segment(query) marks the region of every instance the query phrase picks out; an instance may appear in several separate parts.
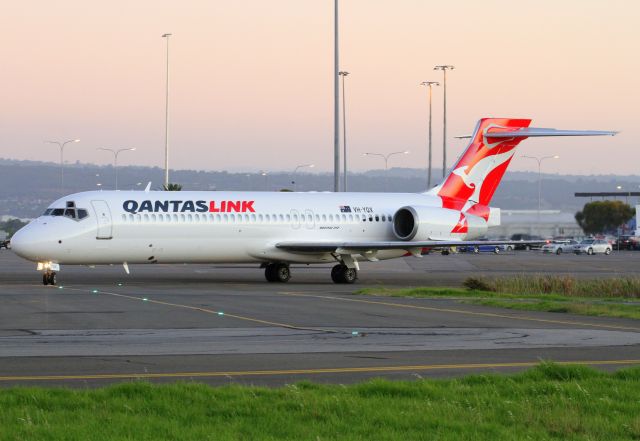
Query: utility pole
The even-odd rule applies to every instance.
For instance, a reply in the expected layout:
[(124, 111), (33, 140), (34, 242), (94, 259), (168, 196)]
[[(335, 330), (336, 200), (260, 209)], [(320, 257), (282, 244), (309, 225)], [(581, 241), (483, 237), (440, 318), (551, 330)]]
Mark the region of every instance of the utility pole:
[(169, 37), (173, 34), (169, 33), (166, 33), (161, 36), (166, 39), (166, 79), (165, 102), (165, 162), (164, 185), (165, 189), (169, 188), (168, 187), (169, 181), (169, 134), (168, 130), (169, 118)]
[(349, 75), (349, 72), (344, 71), (340, 71), (338, 74), (342, 77), (342, 99), (343, 133), (343, 192), (347, 192), (347, 137), (346, 114), (346, 107), (345, 100), (346, 102), (345, 85), (345, 77)]
[(427, 87), (428, 87), (429, 108), (428, 131), (428, 167), (427, 190), (431, 189), (432, 177), (432, 86), (439, 86), (439, 82), (431, 81), (425, 81), (420, 84)]
[(339, 128), (339, 55), (338, 32), (339, 25), (338, 16), (338, 0), (334, 0), (334, 192), (339, 192), (340, 162)]
[(444, 77), (443, 86), (444, 100), (443, 123), (443, 171), (442, 169), (443, 176), (443, 180), (446, 176), (447, 168), (446, 148), (447, 138), (447, 109), (446, 78), (447, 78), (446, 74), (447, 70), (453, 70), (455, 67), (451, 65), (439, 65), (434, 67), (434, 70), (442, 70)]

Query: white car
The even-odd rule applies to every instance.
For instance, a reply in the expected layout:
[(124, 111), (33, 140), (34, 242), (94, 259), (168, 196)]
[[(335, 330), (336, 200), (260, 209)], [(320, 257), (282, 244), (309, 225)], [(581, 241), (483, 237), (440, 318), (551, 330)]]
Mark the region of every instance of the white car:
[(609, 255), (612, 250), (612, 246), (608, 242), (604, 240), (594, 239), (586, 239), (575, 245), (573, 249), (574, 253), (578, 254), (585, 253), (589, 255), (600, 253), (604, 253), (605, 255)]
[(574, 247), (579, 243), (574, 240), (568, 240), (564, 241), (557, 241), (551, 242), (546, 244), (541, 247), (541, 253), (551, 253), (559, 255), (565, 252), (570, 252), (574, 251)]

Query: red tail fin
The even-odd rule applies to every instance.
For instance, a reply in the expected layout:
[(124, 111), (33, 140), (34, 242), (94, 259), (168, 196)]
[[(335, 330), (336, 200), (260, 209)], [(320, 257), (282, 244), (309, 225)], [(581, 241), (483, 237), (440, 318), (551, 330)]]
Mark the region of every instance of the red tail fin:
[(471, 142), (441, 186), (434, 188), (433, 192), (442, 197), (444, 207), (459, 210), (467, 209), (472, 205), (479, 204), (483, 206), (488, 206), (515, 152), (516, 147), (525, 137), (520, 136), (492, 138), (491, 133), (508, 132), (528, 127), (532, 120), (526, 119), (508, 119), (486, 118), (480, 120), (471, 138)]

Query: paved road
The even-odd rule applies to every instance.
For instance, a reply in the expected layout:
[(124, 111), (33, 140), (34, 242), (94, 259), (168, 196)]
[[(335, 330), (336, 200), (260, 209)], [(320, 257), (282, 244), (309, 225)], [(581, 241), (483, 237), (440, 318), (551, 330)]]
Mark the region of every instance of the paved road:
[(42, 287), (33, 265), (4, 250), (0, 254), (0, 385), (49, 384), (84, 387), (137, 378), (166, 381), (195, 379), (213, 384), (239, 383), (277, 385), (302, 380), (345, 383), (380, 376), (405, 379), (426, 376), (452, 376), (481, 371), (514, 371), (544, 360), (588, 363), (607, 369), (640, 364), (640, 321), (503, 310), (469, 305), (446, 299), (407, 299), (352, 295), (353, 290), (366, 286), (458, 285), (469, 275), (511, 275), (524, 273), (571, 274), (580, 277), (612, 277), (637, 274), (640, 253), (622, 253), (609, 256), (552, 256), (526, 252), (504, 255), (435, 255), (364, 264), (358, 286), (333, 285), (329, 280), (329, 267), (294, 267), (292, 282), (284, 285), (264, 283), (262, 271), (251, 266), (163, 265), (134, 266), (128, 277), (120, 267), (62, 268), (59, 287)]

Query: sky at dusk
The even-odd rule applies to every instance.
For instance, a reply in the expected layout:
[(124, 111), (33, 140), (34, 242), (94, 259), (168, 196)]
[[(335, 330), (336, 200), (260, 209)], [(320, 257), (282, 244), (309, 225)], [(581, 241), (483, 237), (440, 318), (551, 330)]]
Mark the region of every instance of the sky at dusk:
[[(314, 162), (318, 171), (333, 170), (333, 0), (88, 1), (84, 0), (34, 1), (2, 1), (0, 56), (0, 158), (58, 161), (58, 149), (43, 141), (81, 138), (81, 142), (67, 147), (64, 160), (108, 164), (113, 156), (96, 148), (137, 148), (120, 156), (120, 164), (163, 166), (164, 134), (165, 42), (160, 35), (171, 31), (171, 62), (170, 125), (171, 167), (210, 170), (291, 170), (298, 164)], [(448, 74), (449, 136), (469, 134), (479, 117), (533, 117), (533, 126), (572, 129), (621, 130), (617, 137), (526, 140), (519, 149), (523, 155), (560, 155), (560, 159), (543, 163), (545, 172), (580, 174), (637, 174), (640, 159), (639, 88), (640, 2), (629, 0), (448, 1), (404, 0), (340, 0), (341, 69), (351, 72), (346, 81), (349, 168), (359, 171), (384, 166), (380, 158), (362, 156), (364, 152), (410, 150), (412, 154), (393, 157), (389, 166), (426, 167), (427, 94), (420, 81), (442, 79), (442, 73), (431, 70), (435, 64), (452, 64), (457, 68)], [(442, 164), (442, 89), (434, 88), (434, 164)], [(516, 156), (511, 169), (534, 170), (536, 162)], [(465, 141), (450, 139), (449, 164), (463, 150)]]

